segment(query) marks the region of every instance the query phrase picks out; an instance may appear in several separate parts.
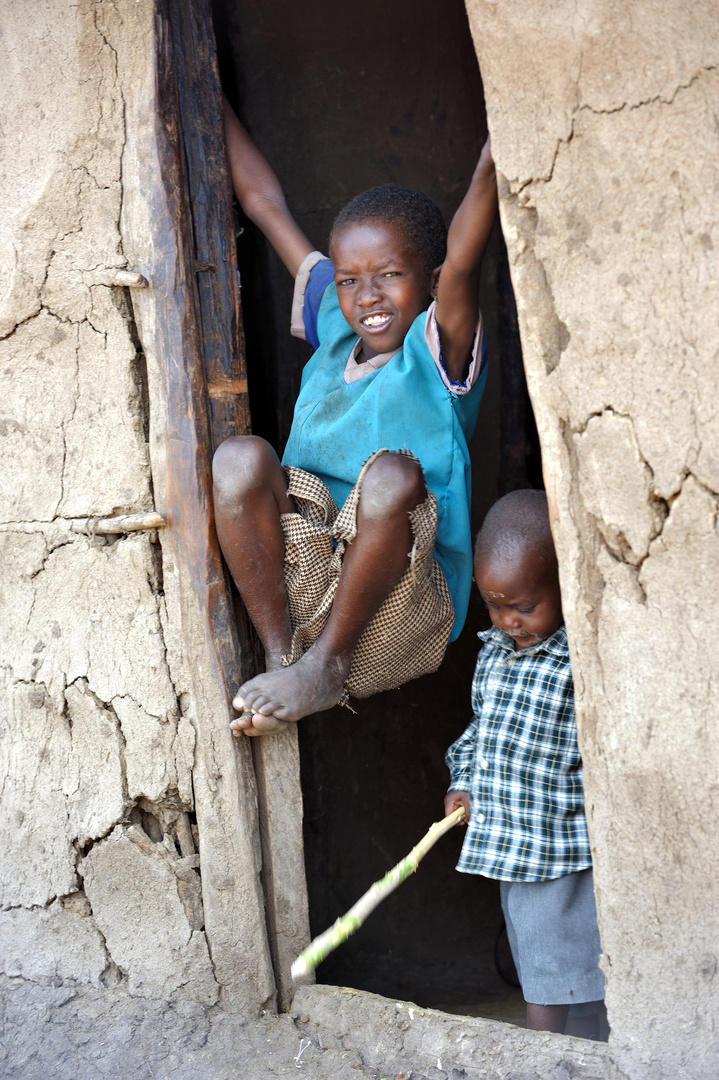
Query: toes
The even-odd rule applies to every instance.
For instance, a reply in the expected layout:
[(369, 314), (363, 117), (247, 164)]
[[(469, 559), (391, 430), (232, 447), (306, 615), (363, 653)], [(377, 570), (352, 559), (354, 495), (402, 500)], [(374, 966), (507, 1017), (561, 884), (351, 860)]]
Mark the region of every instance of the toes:
[(267, 733), (278, 731), (283, 729), (287, 726), (286, 722), (279, 719), (273, 715), (267, 716), (260, 714), (256, 714), (253, 718), (253, 726), (258, 732)]
[(277, 701), (270, 698), (265, 698), (262, 702), (257, 704), (253, 710), (254, 715), (268, 717), (275, 715), (277, 715), (276, 710), (282, 707), (280, 702)]
[(243, 685), (239, 689), (232, 703), (233, 707), (239, 712), (243, 712), (247, 706), (246, 698), (251, 692), (247, 685)]
[(241, 715), (231, 721), (230, 726), (231, 730), (242, 730), (250, 726), (252, 722), (252, 712), (243, 709)]
[(261, 711), (266, 714), (272, 712), (272, 704), (269, 693), (259, 688), (246, 690), (242, 687), (233, 701), (233, 707), (239, 711), (248, 714), (252, 714)]
[(245, 709), (255, 715), (260, 714), (268, 716), (274, 713), (276, 707), (282, 705), (273, 695), (271, 690), (259, 691), (255, 694), (251, 695), (252, 699), (251, 704), (248, 696), (245, 703)]
[(258, 676), (241, 685), (233, 703), (237, 709), (250, 708), (258, 695), (262, 693), (261, 688), (256, 685), (258, 678), (262, 678), (262, 676)]
[(234, 737), (239, 738), (244, 734), (247, 734), (252, 725), (252, 714), (248, 712), (244, 712), (241, 716), (231, 721), (230, 726), (231, 733)]
[(229, 725), (233, 736), (239, 738), (243, 735), (252, 736), (259, 736), (273, 733), (283, 730), (289, 726), (288, 722), (272, 714), (274, 703), (270, 702), (264, 707), (267, 711), (262, 713), (250, 711), (244, 708), (241, 715), (233, 720)]
[(257, 715), (252, 726), (246, 729), (241, 733), (247, 736), (258, 737), (270, 735), (281, 731), (290, 726), (287, 722), (279, 720), (273, 717), (266, 717), (261, 715)]

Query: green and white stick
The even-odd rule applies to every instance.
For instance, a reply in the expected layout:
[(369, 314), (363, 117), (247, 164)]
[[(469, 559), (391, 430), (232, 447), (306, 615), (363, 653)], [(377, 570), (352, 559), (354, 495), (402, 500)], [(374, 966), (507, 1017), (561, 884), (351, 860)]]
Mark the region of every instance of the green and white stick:
[(336, 948), (343, 943), (360, 927), (371, 912), (410, 875), (416, 871), (419, 863), (440, 837), (464, 818), (465, 810), (460, 807), (441, 821), (434, 823), (419, 843), (391, 870), (381, 879), (373, 884), (345, 915), (338, 919), (330, 928), (313, 940), (292, 965), (291, 972), (293, 980), (297, 981), (312, 971)]

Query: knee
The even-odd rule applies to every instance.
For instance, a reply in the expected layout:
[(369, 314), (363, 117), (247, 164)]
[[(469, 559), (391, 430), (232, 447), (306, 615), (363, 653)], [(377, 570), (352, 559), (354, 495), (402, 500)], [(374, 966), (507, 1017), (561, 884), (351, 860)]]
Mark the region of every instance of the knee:
[(279, 467), (277, 456), (271, 445), (258, 436), (231, 436), (219, 446), (213, 458), (212, 469), (214, 498), (216, 503), (233, 504), (266, 483), (271, 471)]
[(361, 510), (369, 517), (378, 519), (385, 518), (394, 513), (407, 513), (413, 510), (425, 500), (427, 493), (422, 468), (416, 460), (397, 453), (388, 452), (383, 454), (370, 466), (363, 481), (360, 499)]

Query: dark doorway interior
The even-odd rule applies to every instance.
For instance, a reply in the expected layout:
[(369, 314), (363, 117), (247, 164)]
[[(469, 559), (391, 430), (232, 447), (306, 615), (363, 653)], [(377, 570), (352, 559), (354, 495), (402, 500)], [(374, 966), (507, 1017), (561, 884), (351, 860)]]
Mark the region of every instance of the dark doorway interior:
[[(449, 220), (466, 188), (486, 130), (481, 82), (462, 0), (366, 0), (361, 9), (319, 0), (267, 0), (261, 5), (215, 0), (215, 21), (225, 88), (250, 131), (276, 169), (300, 225), (322, 251), (335, 213), (355, 193), (378, 182), (397, 181), (429, 192)], [(474, 598), (463, 635), (452, 645), (439, 672), (379, 697), (355, 703), (356, 716), (341, 708), (300, 722), (300, 740), (305, 816), (305, 852), (313, 935), (322, 931), (415, 844), (433, 820), (440, 818), (448, 778), (442, 755), (470, 720), (469, 693), (476, 653), (476, 631), (488, 625), (481, 603)], [(318, 981), (348, 985), (433, 1006), (512, 1018), (518, 1014), (517, 995), (497, 973), (493, 952), (502, 917), (495, 884), (453, 871), (462, 838), (456, 829), (428, 856), (417, 875), (386, 901), (361, 930), (319, 968)], [(482, 305), (490, 348), (491, 372), (473, 444), (475, 525), (499, 494), (516, 487), (542, 485), (538, 449), (523, 376), (512, 296), (501, 234), (497, 228), (485, 267)], [(281, 451), (291, 423), (292, 409), (309, 348), (288, 335), (292, 281), (263, 240), (246, 224), (239, 242), (253, 427)]]

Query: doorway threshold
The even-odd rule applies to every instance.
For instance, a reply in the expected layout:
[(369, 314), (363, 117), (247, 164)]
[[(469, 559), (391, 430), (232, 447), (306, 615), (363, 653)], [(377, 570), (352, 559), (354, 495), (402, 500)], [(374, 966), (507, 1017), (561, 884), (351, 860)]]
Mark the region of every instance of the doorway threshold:
[(292, 1001), (291, 1014), (299, 1031), (321, 1049), (355, 1051), (365, 1067), (378, 1068), (382, 1077), (411, 1080), (559, 1080), (570, 1076), (575, 1080), (618, 1080), (619, 1074), (607, 1044), (543, 1032), (532, 1032), (510, 1023), (479, 1017), (451, 1014), (351, 988), (317, 984), (298, 988)]

